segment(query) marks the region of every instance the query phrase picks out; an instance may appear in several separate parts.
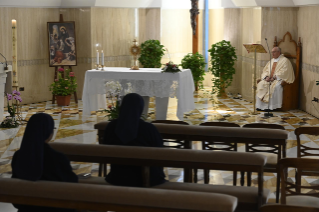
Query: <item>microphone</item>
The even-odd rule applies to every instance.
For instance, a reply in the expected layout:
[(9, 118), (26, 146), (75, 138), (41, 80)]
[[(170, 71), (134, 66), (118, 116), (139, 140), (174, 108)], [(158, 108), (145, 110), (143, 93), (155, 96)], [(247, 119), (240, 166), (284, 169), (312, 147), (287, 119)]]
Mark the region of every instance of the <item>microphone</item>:
[(5, 59), (6, 65), (4, 69), (4, 70), (8, 70), (7, 61), (5, 57), (0, 53), (1, 56)]

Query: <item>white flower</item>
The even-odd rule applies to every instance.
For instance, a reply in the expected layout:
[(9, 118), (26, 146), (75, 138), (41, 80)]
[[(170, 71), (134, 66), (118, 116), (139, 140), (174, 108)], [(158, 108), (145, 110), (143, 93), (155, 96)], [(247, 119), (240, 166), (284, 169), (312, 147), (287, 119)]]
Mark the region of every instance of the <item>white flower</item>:
[(116, 82), (114, 81), (109, 81), (105, 83), (106, 91), (107, 92), (113, 97), (119, 95), (121, 93), (122, 89), (122, 88), (121, 84), (117, 81)]
[(127, 89), (124, 89), (124, 95), (126, 95), (133, 92), (132, 86), (131, 83), (127, 83), (127, 87), (128, 85)]

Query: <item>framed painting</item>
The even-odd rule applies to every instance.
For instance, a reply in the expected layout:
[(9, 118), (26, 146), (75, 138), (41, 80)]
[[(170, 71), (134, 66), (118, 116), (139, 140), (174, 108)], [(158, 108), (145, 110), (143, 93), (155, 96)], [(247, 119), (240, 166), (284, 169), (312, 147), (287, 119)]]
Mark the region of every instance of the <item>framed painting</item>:
[(77, 64), (76, 42), (75, 31), (75, 22), (71, 21), (67, 22), (47, 22), (48, 33), (49, 49), (49, 67), (64, 66), (76, 66)]

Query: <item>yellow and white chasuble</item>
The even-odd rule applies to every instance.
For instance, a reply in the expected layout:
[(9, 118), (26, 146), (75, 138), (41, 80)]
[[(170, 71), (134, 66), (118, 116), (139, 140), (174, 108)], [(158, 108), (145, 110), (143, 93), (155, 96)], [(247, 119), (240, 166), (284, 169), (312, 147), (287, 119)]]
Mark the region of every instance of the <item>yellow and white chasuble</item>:
[[(271, 60), (272, 69), (270, 74), (270, 62), (264, 67), (261, 78), (262, 80), (258, 83), (257, 88), (256, 108), (263, 109), (268, 109), (268, 101), (269, 103), (269, 109), (274, 110), (272, 109), (281, 108), (282, 104), (283, 87), (281, 86), (281, 82), (284, 81), (289, 84), (294, 82), (295, 78), (293, 68), (291, 62), (287, 58), (281, 55), (277, 58)], [(269, 90), (269, 82), (264, 80), (267, 76), (276, 78), (270, 85), (270, 93)]]

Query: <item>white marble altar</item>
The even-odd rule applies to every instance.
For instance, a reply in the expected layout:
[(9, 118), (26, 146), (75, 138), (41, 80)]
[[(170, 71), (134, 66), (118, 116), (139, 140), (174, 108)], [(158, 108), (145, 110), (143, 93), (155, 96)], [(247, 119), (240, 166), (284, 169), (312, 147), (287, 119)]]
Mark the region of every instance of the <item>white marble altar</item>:
[(176, 73), (162, 73), (162, 69), (142, 68), (139, 70), (131, 70), (128, 68), (120, 68), (108, 67), (103, 69), (105, 71), (91, 70), (87, 71), (85, 77), (83, 93), (82, 97), (83, 103), (83, 115), (90, 115), (90, 111), (97, 111), (98, 109), (106, 107), (106, 90), (104, 85), (108, 81), (119, 81), (124, 89), (126, 87), (126, 83), (130, 82), (132, 84), (133, 92), (143, 96), (147, 107), (148, 97), (156, 97), (156, 119), (161, 120), (166, 119), (167, 107), (169, 97), (176, 97), (178, 101), (176, 116), (181, 120), (183, 119), (183, 114), (192, 110), (195, 108), (193, 94), (194, 90), (194, 86), (192, 74), (189, 69)]
[(3, 119), (4, 107), (5, 107), (4, 102), (5, 102), (4, 100), (5, 90), (6, 92), (5, 85), (7, 80), (7, 76), (8, 76), (7, 72), (11, 72), (12, 71), (12, 67), (10, 64), (8, 67), (9, 70), (5, 71), (4, 68), (4, 64), (0, 64), (0, 121), (1, 123)]

